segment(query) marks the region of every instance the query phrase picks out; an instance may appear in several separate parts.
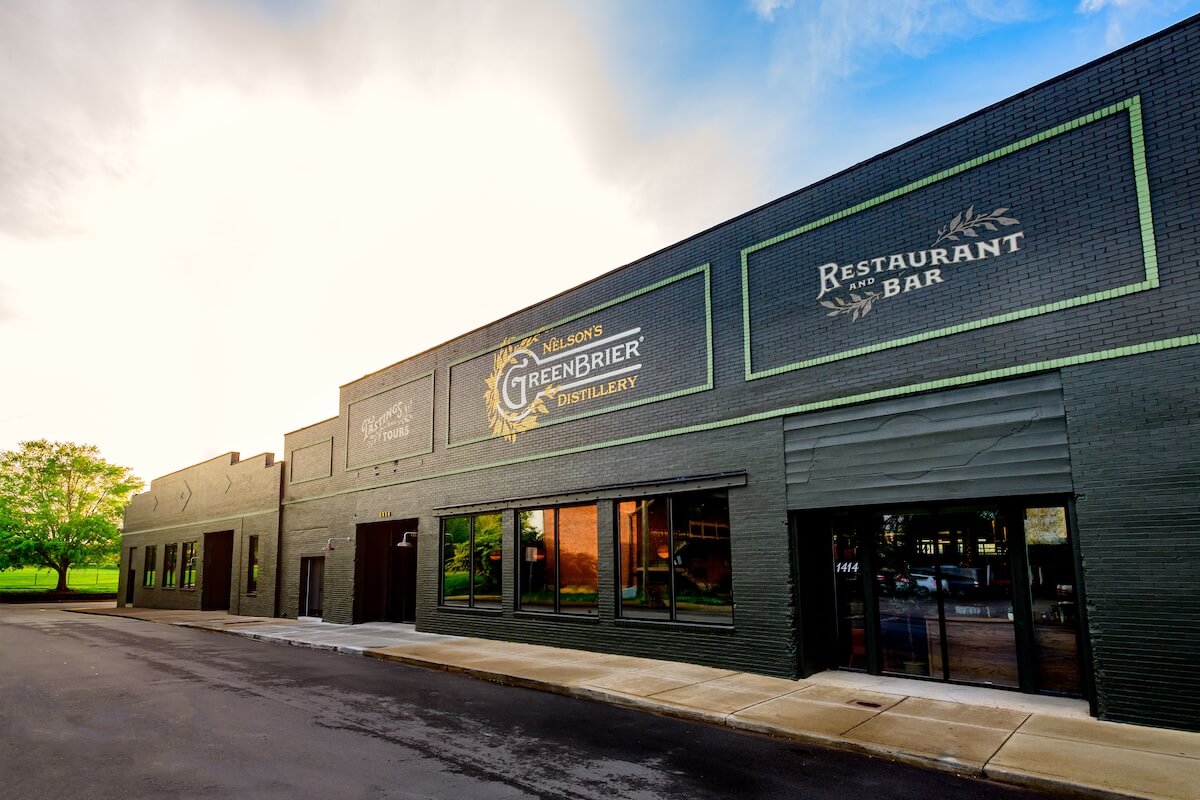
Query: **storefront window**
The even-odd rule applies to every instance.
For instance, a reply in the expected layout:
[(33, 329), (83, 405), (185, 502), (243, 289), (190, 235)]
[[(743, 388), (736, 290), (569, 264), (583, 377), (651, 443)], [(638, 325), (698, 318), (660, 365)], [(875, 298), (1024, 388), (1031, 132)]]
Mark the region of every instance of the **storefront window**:
[[(995, 504), (869, 511), (848, 510), (832, 514), (838, 649), (837, 664), (845, 667), (960, 682), (1076, 694), (1080, 691), (1073, 561), (1064, 508)], [(874, 631), (874, 644), (867, 648), (868, 633)], [(1027, 567), (1029, 582), (1020, 578)]]
[(165, 545), (164, 552), (163, 579), (163, 588), (175, 588), (176, 584), (176, 577), (178, 545), (174, 544)]
[(182, 549), (182, 567), (180, 588), (187, 589), (194, 589), (195, 585), (196, 567), (196, 542), (183, 542)]
[(519, 513), (519, 554), (520, 608), (526, 610), (595, 616), (598, 612), (597, 598), (598, 580), (597, 506), (588, 505), (523, 511)]
[(722, 490), (653, 497), (619, 502), (617, 507), (618, 558), (620, 577), (620, 609), (622, 617), (677, 621), (731, 624), (733, 615), (730, 531), (727, 491)]
[(445, 518), (442, 525), (442, 605), (500, 609), (502, 593), (502, 515), (497, 513)]
[(153, 588), (156, 580), (156, 568), (157, 564), (156, 545), (150, 545), (145, 548), (144, 558), (143, 585), (146, 588)]
[(1039, 687), (1045, 691), (1076, 693), (1080, 684), (1080, 675), (1077, 638), (1078, 614), (1073, 560), (1064, 507), (1026, 508), (1024, 522), (1025, 540), (1028, 554)]

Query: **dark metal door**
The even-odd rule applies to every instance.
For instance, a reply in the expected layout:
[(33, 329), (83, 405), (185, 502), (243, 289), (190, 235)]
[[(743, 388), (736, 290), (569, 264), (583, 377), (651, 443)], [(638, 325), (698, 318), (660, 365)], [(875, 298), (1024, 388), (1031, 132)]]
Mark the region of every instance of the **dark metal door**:
[(324, 557), (306, 557), (301, 559), (299, 616), (322, 617)]
[(203, 571), (201, 577), (202, 587), (201, 610), (228, 610), (230, 606), (230, 592), (232, 585), (233, 531), (226, 531), (217, 533), (205, 533), (204, 538)]

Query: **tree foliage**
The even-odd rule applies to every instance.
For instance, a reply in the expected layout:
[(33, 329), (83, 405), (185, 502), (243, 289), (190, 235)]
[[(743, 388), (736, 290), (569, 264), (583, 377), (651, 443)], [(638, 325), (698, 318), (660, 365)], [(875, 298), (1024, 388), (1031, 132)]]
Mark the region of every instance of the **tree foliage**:
[(0, 452), (0, 569), (34, 566), (52, 569), (58, 574), (58, 591), (67, 591), (67, 573), (71, 565), (86, 562), (98, 563), (110, 558), (120, 547), (119, 522), (132, 494), (140, 490), (144, 484), (129, 469), (106, 462), (94, 446), (39, 440), (20, 443), (17, 450)]

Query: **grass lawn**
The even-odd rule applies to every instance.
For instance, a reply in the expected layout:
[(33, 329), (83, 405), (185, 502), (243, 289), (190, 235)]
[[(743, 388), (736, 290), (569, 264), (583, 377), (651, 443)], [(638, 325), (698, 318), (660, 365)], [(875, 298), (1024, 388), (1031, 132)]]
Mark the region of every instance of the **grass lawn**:
[[(26, 567), (13, 570), (0, 571), (0, 592), (41, 592), (55, 589), (57, 582), (57, 573), (51, 570)], [(118, 566), (108, 567), (72, 567), (68, 573), (68, 586), (71, 591), (86, 593), (113, 593), (117, 591), (118, 583)]]

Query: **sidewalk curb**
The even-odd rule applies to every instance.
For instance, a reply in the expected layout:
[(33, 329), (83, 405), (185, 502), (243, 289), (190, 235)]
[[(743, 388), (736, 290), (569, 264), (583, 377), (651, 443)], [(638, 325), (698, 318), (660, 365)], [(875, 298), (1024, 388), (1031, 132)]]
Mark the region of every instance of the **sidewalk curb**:
[[(545, 680), (444, 663), (399, 653), (385, 652), (381, 647), (343, 646), (273, 636), (232, 626), (218, 627), (181, 621), (140, 620), (219, 633), (270, 643), (357, 656), (465, 676), (498, 684), (545, 692), (742, 731), (790, 740), (982, 780), (1066, 796), (1092, 798), (1099, 800), (1161, 800), (1157, 795), (1118, 791), (1048, 775), (1028, 772), (1005, 766), (976, 765), (891, 748), (887, 746), (819, 733), (782, 729), (769, 724), (735, 717), (736, 712), (717, 713), (591, 687), (549, 682)], [(117, 618), (140, 618), (121, 615), (110, 615)]]
[(986, 778), (985, 769), (957, 761), (934, 759), (864, 742), (856, 742), (822, 734), (788, 731), (762, 723), (734, 718), (733, 714), (719, 714), (674, 704), (661, 703), (650, 699), (585, 687), (565, 685), (484, 670), (444, 664), (398, 654), (366, 649), (361, 653), (366, 657), (462, 675), (499, 684), (541, 691), (697, 722), (716, 725), (735, 730), (772, 736), (865, 755), (969, 777)]
[(1057, 793), (1080, 797), (1094, 798), (1098, 800), (1157, 800), (1157, 796), (1148, 794), (1122, 793), (1100, 787), (1069, 781), (1051, 776), (1027, 772), (1003, 766), (984, 766), (983, 777), (992, 781), (1047, 792)]

